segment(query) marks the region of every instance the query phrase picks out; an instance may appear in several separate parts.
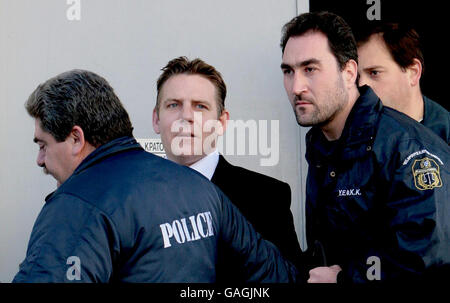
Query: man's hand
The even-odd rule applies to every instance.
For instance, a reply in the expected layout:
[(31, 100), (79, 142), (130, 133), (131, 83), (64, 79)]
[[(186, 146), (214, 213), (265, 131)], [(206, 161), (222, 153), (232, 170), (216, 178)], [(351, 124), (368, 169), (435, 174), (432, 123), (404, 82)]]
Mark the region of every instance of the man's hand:
[(342, 270), (340, 266), (338, 265), (334, 265), (330, 267), (317, 267), (309, 271), (310, 278), (309, 278), (307, 282), (310, 283), (337, 283), (337, 277), (338, 273)]

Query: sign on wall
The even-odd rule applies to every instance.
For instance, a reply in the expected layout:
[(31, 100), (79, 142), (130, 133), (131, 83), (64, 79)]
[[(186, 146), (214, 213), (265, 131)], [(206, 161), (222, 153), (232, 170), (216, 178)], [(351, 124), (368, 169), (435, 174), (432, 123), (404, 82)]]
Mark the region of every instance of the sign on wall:
[(141, 139), (136, 139), (137, 141), (142, 147), (146, 151), (167, 159), (166, 154), (163, 145), (160, 138), (139, 138)]

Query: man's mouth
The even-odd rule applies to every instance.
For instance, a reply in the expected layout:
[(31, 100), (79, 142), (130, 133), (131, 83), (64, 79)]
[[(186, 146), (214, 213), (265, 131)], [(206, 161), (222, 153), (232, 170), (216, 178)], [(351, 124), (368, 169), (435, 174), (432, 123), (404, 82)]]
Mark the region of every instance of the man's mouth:
[(181, 133), (177, 134), (177, 137), (185, 137), (189, 138), (191, 137), (195, 137), (193, 133)]
[(299, 100), (295, 101), (295, 106), (310, 105), (312, 105), (312, 102), (307, 101), (303, 100)]
[(300, 106), (311, 105), (314, 103), (309, 100), (306, 100), (308, 99), (302, 97), (302, 96), (299, 95), (294, 97), (294, 106)]

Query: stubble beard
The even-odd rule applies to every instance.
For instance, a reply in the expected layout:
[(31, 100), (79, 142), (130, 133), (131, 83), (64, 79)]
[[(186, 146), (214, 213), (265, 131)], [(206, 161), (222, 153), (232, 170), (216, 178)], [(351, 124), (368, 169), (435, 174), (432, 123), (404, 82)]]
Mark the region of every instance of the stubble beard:
[(329, 88), (323, 96), (323, 100), (320, 100), (322, 105), (320, 108), (315, 101), (308, 98), (301, 98), (301, 96), (294, 96), (294, 103), (300, 99), (311, 102), (312, 110), (309, 114), (306, 114), (306, 110), (301, 108), (295, 107), (294, 110), (297, 122), (301, 126), (306, 127), (317, 126), (321, 127), (331, 122), (339, 112), (341, 112), (348, 102), (348, 93), (344, 85), (342, 77), (339, 77), (336, 81), (334, 86)]

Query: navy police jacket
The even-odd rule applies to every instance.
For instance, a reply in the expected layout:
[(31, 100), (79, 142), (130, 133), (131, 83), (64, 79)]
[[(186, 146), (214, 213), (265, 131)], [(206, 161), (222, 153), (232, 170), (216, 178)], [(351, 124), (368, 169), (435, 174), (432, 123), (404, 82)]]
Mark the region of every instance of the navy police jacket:
[(423, 96), (424, 106), (424, 113), (423, 120), (420, 122), (424, 125), (429, 128), (450, 145), (450, 114), (447, 110), (437, 103), (425, 96)]
[(306, 222), (308, 250), (315, 266), (329, 266), (337, 264), (343, 269), (338, 276), (338, 282), (399, 281), (408, 281), (423, 277), (428, 273), (436, 273), (450, 265), (449, 177), (450, 153), (449, 146), (429, 129), (398, 111), (383, 106), (379, 99), (368, 86), (360, 88), (360, 95), (347, 120), (342, 134), (339, 140), (332, 142), (327, 141), (319, 128), (313, 127), (306, 136), (307, 150), (306, 155), (309, 166), (307, 179)]
[(288, 262), (283, 259), (274, 245), (262, 239), (222, 192), (205, 178), (191, 169), (145, 152), (133, 138), (124, 136), (98, 148), (85, 159), (70, 177), (53, 193), (48, 196), (33, 228), (26, 255), (13, 282), (216, 282), (217, 248), (219, 244), (228, 247), (238, 256), (239, 265), (245, 268), (246, 282), (289, 282), (295, 279), (296, 269)]

